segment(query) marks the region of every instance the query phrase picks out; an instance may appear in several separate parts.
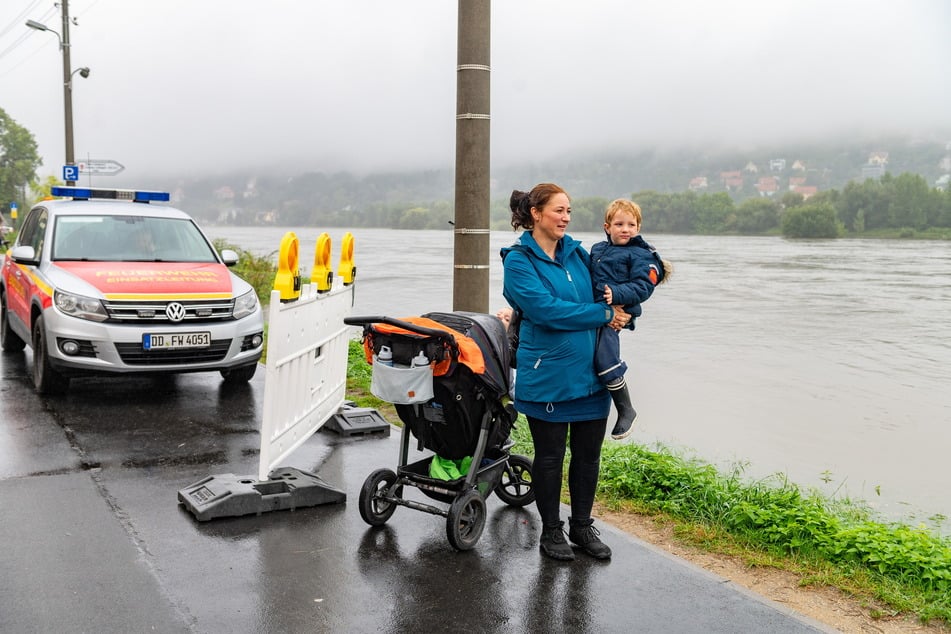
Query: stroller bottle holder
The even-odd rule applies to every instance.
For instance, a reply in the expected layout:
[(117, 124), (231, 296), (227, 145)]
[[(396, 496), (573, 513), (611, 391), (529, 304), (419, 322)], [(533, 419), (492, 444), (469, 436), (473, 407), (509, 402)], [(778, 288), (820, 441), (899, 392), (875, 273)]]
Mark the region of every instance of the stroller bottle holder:
[(433, 377), (431, 366), (411, 367), (396, 365), (390, 366), (379, 363), (375, 363), (372, 369), (370, 392), (382, 400), (397, 404), (407, 404), (424, 403), (434, 398)]

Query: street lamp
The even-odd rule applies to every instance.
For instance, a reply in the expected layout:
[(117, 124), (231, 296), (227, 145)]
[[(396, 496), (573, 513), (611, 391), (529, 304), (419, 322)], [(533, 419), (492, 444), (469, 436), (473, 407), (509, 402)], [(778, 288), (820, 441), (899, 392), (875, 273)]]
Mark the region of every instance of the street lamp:
[[(69, 27), (68, 0), (62, 0), (61, 4), (62, 10), (62, 36), (56, 31), (43, 24), (33, 20), (27, 20), (25, 24), (29, 28), (40, 31), (48, 31), (57, 35), (63, 57), (64, 108), (65, 128), (65, 164), (69, 166), (75, 165), (73, 134), (72, 95), (72, 77), (77, 71), (83, 78), (88, 77), (90, 71), (88, 67), (83, 67), (75, 71), (71, 71), (70, 52)], [(66, 180), (67, 185), (75, 185), (75, 180)]]
[[(48, 27), (41, 23), (37, 22), (33, 20), (27, 20), (26, 25), (30, 28), (41, 31), (49, 31)], [(55, 31), (52, 32), (56, 33)]]

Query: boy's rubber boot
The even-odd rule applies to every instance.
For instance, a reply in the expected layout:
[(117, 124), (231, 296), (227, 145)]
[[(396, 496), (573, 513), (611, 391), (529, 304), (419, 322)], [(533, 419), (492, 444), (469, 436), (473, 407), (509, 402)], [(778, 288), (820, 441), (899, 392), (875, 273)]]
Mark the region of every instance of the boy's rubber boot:
[(616, 440), (620, 440), (625, 438), (631, 434), (633, 430), (633, 422), (637, 415), (637, 413), (631, 402), (629, 392), (626, 385), (616, 389), (608, 389), (611, 395), (615, 406), (617, 410), (617, 420), (611, 434), (612, 438)]

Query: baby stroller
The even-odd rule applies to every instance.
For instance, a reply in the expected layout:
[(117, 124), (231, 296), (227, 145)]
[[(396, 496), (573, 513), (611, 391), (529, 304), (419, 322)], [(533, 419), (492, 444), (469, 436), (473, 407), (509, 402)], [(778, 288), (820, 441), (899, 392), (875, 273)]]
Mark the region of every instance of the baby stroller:
[[(493, 491), (505, 503), (519, 508), (534, 501), (531, 477), (532, 462), (528, 457), (510, 454), (509, 434), (518, 414), (505, 400), (510, 386), (510, 354), (505, 329), (500, 320), (492, 315), (465, 312), (433, 313), (399, 319), (382, 316), (344, 318), (346, 324), (363, 326), (363, 346), (372, 367), (371, 393), (393, 404), (404, 425), (397, 470), (382, 468), (371, 473), (363, 484), (359, 498), (360, 517), (371, 526), (382, 526), (392, 515), (398, 505), (447, 518), (446, 533), (451, 546), (461, 551), (473, 548), (481, 536), (486, 520), (486, 499)], [(417, 487), (426, 497), (448, 504), (448, 508), (405, 498), (404, 487)], [(408, 465), (410, 435), (418, 440), (418, 450), (427, 449), (435, 454)]]

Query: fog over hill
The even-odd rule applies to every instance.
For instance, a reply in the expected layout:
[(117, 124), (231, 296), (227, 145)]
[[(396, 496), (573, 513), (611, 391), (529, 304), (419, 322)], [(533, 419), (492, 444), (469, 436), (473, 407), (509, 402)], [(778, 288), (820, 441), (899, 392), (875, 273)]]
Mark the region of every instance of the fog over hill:
[[(692, 189), (699, 194), (725, 192), (736, 202), (766, 194), (758, 189), (764, 177), (776, 188), (769, 195), (777, 200), (800, 185), (810, 191), (842, 190), (849, 182), (905, 173), (919, 175), (931, 188), (951, 171), (951, 145), (945, 142), (893, 137), (846, 144), (800, 144), (727, 152), (683, 150), (633, 153), (604, 152), (492, 169), (490, 200), (494, 220), (507, 215), (507, 200), (513, 189), (526, 189), (541, 181), (554, 181), (566, 188), (575, 202), (584, 207), (584, 198), (612, 199), (650, 190), (662, 193), (678, 193)], [(425, 209), (441, 218), (452, 218), (454, 175), (452, 170), (411, 170), (362, 174), (342, 171), (293, 173), (265, 168), (161, 180), (160, 187), (174, 193), (177, 203), (208, 221), (228, 223), (239, 220), (244, 223), (267, 222), (290, 225), (314, 219), (345, 224), (356, 214)], [(698, 179), (703, 180), (703, 187), (694, 188)], [(111, 185), (100, 178), (97, 185)], [(871, 159), (885, 163), (869, 165)]]
[[(657, 151), (696, 154), (851, 139), (896, 135), (928, 137), (951, 128), (951, 83), (945, 80), (951, 52), (951, 4), (945, 0), (798, 0), (794, 2), (671, 0), (667, 2), (519, 0), (491, 4), (491, 158), (494, 171), (617, 152), (641, 157)], [(311, 172), (356, 174), (454, 169), (457, 62), (457, 3), (443, 0), (280, 2), (167, 0), (149, 3), (120, 0), (70, 0), (72, 68), (90, 67), (89, 77), (72, 77), (76, 159), (111, 159), (125, 165), (125, 171), (108, 182), (121, 186), (150, 186), (169, 177), (272, 170), (287, 175)], [(60, 175), (63, 160), (63, 70), (57, 35), (25, 28), (27, 18), (60, 30), (58, 6), (30, 0), (0, 2), (0, 107), (36, 137), (44, 163), (40, 175)]]

